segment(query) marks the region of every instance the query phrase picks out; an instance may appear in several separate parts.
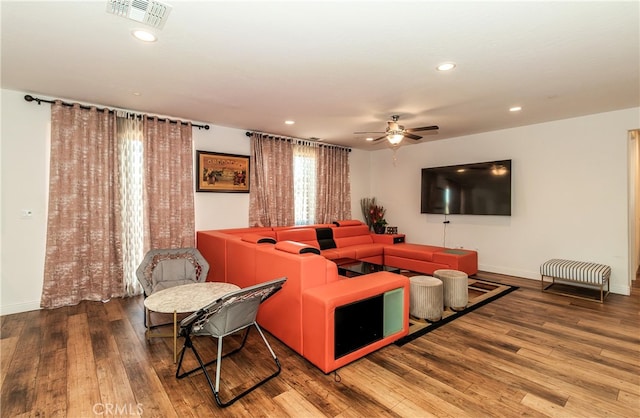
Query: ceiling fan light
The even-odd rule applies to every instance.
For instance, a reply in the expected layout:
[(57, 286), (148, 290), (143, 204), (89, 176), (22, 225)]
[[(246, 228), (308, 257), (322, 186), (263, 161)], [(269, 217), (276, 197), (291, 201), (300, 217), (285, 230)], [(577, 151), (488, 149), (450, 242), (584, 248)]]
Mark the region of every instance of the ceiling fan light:
[(403, 134), (396, 133), (394, 134), (389, 134), (387, 137), (388, 141), (393, 145), (396, 145), (400, 143), (404, 137)]

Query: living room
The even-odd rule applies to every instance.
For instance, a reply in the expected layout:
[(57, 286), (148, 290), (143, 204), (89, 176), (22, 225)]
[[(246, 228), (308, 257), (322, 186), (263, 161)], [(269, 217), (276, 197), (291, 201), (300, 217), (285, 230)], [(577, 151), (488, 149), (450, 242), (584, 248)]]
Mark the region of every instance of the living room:
[[(247, 130), (349, 146), (351, 219), (363, 220), (360, 199), (373, 197), (386, 208), (385, 220), (411, 243), (477, 251), (481, 278), (514, 286), (511, 293), (404, 345), (388, 344), (327, 375), (267, 328), (268, 338), (283, 365), (281, 375), (224, 412), (232, 416), (631, 416), (638, 406), (638, 285), (636, 279), (640, 258), (640, 43), (637, 2), (575, 2), (535, 3), (377, 2), (340, 2), (325, 10), (325, 2), (282, 2), (283, 10), (264, 2), (176, 2), (155, 43), (142, 44), (130, 37), (128, 20), (105, 13), (105, 2), (2, 2), (1, 172), (0, 286), (2, 415), (47, 416), (129, 415), (162, 416), (216, 416), (221, 413), (200, 375), (176, 380), (175, 349), (167, 338), (146, 339), (143, 295), (41, 310), (47, 231), (51, 129), (51, 105), (24, 99), (26, 95), (126, 110), (209, 125), (209, 129), (193, 129), (194, 165), (196, 150), (247, 156), (251, 153)], [(421, 214), (421, 169), (507, 159), (512, 163), (510, 216)], [(611, 265), (611, 294), (603, 304), (540, 292), (540, 265), (551, 257), (581, 260)], [(249, 227), (250, 193), (195, 193), (195, 231)], [(395, 113), (407, 128), (437, 124), (440, 128), (394, 147), (385, 138), (371, 143), (355, 131), (379, 131)], [(248, 358), (241, 357), (232, 380), (244, 378), (243, 361), (262, 373), (267, 365), (251, 355), (266, 351), (252, 332)], [(439, 73), (435, 67), (444, 58), (457, 61), (452, 73)], [(196, 37), (199, 25), (215, 32)], [(285, 116), (297, 119), (295, 125), (283, 125)], [(84, 32), (92, 27), (110, 36)], [(187, 4), (194, 16), (184, 17)], [(623, 63), (610, 69), (610, 60)]]
[[(25, 182), (3, 182), (3, 216), (27, 204), (34, 209), (34, 218), (3, 223), (3, 300), (3, 353), (13, 359), (3, 364), (3, 410), (46, 415), (44, 411), (59, 411), (64, 416), (117, 415), (167, 416), (254, 416), (258, 409), (265, 416), (428, 416), (515, 416), (524, 414), (585, 416), (628, 415), (637, 407), (637, 317), (637, 296), (610, 295), (604, 305), (540, 293), (537, 280), (507, 280), (521, 289), (404, 346), (389, 345), (327, 376), (274, 337), (267, 336), (284, 369), (279, 376), (225, 410), (219, 410), (200, 375), (177, 381), (169, 342), (160, 341), (144, 342), (142, 297), (114, 299), (106, 303), (84, 302), (77, 306), (39, 311), (46, 224), (43, 213), (46, 207), (47, 143), (50, 107), (24, 102), (23, 92), (2, 90), (2, 134), (13, 141), (3, 144), (3, 179), (27, 175), (29, 192), (24, 194)], [(582, 117), (401, 148), (394, 166), (391, 150), (369, 152), (353, 149), (350, 158), (353, 196), (375, 195), (388, 209), (388, 219), (413, 242), (443, 243), (443, 216), (419, 215), (419, 171), (424, 166), (509, 157), (514, 163), (514, 187), (536, 195), (530, 199), (514, 193), (514, 210), (507, 222), (483, 217), (449, 216), (445, 241), (478, 249), (480, 268), (489, 272), (495, 265), (505, 265), (504, 272), (526, 278), (525, 265), (531, 265), (531, 279), (539, 279), (536, 262), (528, 256), (550, 257), (564, 245), (570, 245), (576, 257), (611, 254), (611, 246), (626, 251), (625, 216), (609, 217), (609, 211), (626, 212), (625, 186), (626, 170), (617, 160), (627, 158), (625, 132), (637, 120), (637, 108)], [(232, 193), (196, 193), (196, 230), (208, 230), (247, 225), (248, 195)], [(194, 131), (195, 148), (242, 154), (249, 153), (245, 131), (214, 126), (211, 131)], [(562, 159), (562, 169), (549, 174), (548, 149), (570, 156), (578, 145), (586, 149), (579, 157)], [(596, 200), (592, 206), (586, 205), (592, 186), (576, 182), (575, 170), (609, 197)], [(464, 140), (476, 140), (484, 152), (469, 152)], [(10, 163), (25, 155), (39, 163), (32, 165)], [(584, 223), (592, 224), (602, 243), (584, 231)], [(582, 242), (557, 232), (561, 227), (581, 236)], [(498, 247), (492, 238), (482, 239), (483, 233), (510, 241)], [(615, 174), (591, 172), (594, 163)], [(255, 332), (249, 342), (253, 350), (259, 349)], [(352, 213), (359, 218), (358, 200), (353, 199)], [(554, 227), (540, 231), (540, 222), (552, 222)], [(263, 373), (267, 362), (258, 362), (256, 370)], [(532, 222), (534, 226), (518, 225), (514, 219)], [(376, 181), (394, 190), (372, 187)], [(25, 397), (11, 395), (25, 388)], [(617, 147), (608, 139), (620, 136)], [(441, 156), (462, 154), (460, 160)], [(431, 232), (438, 238), (420, 240)], [(569, 138), (570, 145), (557, 146)], [(614, 225), (619, 233), (609, 233)]]

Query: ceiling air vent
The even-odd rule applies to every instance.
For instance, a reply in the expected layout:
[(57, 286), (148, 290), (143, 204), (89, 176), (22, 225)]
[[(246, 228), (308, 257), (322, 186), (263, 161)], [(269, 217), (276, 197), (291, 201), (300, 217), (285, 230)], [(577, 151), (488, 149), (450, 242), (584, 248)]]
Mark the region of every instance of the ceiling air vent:
[(107, 5), (107, 12), (112, 14), (130, 19), (153, 27), (158, 29), (162, 29), (172, 8), (170, 5), (151, 0), (108, 0)]

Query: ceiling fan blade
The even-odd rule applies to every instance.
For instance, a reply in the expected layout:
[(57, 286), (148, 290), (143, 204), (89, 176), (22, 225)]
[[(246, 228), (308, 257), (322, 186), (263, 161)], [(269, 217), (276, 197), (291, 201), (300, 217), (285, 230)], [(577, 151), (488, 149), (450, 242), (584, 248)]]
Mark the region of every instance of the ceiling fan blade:
[(422, 138), (421, 136), (416, 135), (406, 132), (404, 133), (404, 137), (409, 138), (414, 140), (418, 140)]
[(363, 131), (365, 132), (354, 132), (354, 134), (361, 134), (378, 133), (384, 133), (386, 132), (378, 131), (373, 132), (367, 131)]
[(405, 131), (410, 132), (426, 131), (433, 130), (438, 130), (440, 126), (434, 125), (433, 126), (429, 126), (416, 128), (408, 129)]
[(371, 142), (376, 142), (383, 139), (385, 139), (388, 137), (385, 135), (380, 137), (379, 137), (372, 140)]

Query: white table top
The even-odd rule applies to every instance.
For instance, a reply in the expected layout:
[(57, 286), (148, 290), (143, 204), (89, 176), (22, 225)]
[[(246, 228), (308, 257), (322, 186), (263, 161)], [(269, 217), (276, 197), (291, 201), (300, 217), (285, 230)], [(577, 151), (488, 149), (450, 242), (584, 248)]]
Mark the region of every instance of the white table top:
[(163, 313), (181, 313), (194, 312), (221, 297), (229, 293), (241, 289), (234, 284), (219, 282), (203, 282), (176, 286), (161, 290), (148, 296), (144, 301), (145, 307), (151, 311)]

